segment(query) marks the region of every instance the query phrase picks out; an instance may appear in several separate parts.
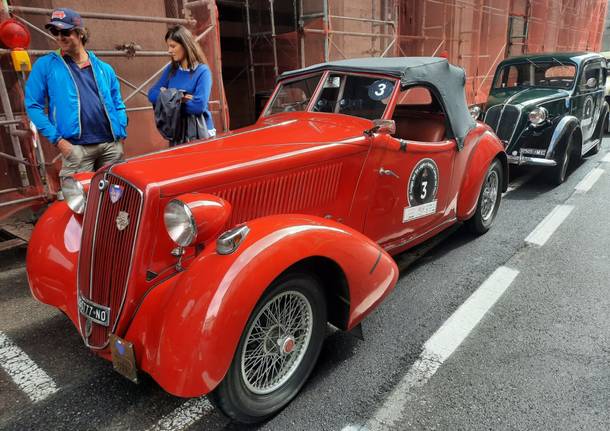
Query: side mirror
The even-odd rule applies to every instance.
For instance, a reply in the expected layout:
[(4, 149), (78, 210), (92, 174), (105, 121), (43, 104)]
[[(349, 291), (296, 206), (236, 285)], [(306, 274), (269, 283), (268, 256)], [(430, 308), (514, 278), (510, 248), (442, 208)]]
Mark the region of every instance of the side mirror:
[(586, 82), (586, 87), (590, 89), (597, 87), (598, 82), (597, 78), (593, 77), (590, 77)]
[(371, 136), (375, 133), (388, 134), (395, 134), (396, 130), (396, 125), (394, 120), (390, 120), (374, 119), (373, 122), (373, 127), (370, 129), (364, 131), (365, 134)]

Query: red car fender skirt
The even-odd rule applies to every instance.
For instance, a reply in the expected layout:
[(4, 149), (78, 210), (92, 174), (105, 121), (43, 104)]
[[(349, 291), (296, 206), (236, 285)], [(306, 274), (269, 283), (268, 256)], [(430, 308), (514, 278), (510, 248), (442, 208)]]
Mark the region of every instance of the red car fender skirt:
[(360, 233), (344, 225), (314, 216), (298, 215), (275, 215), (247, 222), (250, 232), (237, 251), (229, 255), (217, 255), (214, 244), (209, 244), (185, 271), (152, 289), (144, 299), (124, 338), (134, 343), (138, 366), (153, 377), (166, 391), (178, 396), (191, 397), (203, 395), (214, 389), (225, 376), (250, 315), (263, 293), (280, 274), (307, 258), (316, 257), (332, 260), (343, 272), (349, 289), (349, 315), (346, 329), (352, 328), (377, 306), (394, 286), (398, 277), (398, 269), (392, 258), (375, 243)]
[(75, 213), (69, 209), (65, 202), (57, 201), (49, 206), (36, 224), (29, 242), (26, 258), (26, 269), (28, 281), (32, 295), (41, 302), (57, 307), (67, 314), (76, 326), (78, 317), (76, 296), (77, 270), (82, 228), (82, 216)]
[[(481, 188), (486, 172), (493, 160), (497, 157), (499, 157), (504, 168), (505, 174), (507, 174), (507, 162), (503, 147), (497, 137), (488, 131), (480, 135), (472, 148), (464, 174), (464, 178), (460, 187), (457, 208), (457, 216), (459, 220), (468, 220), (475, 212)], [(504, 182), (501, 189), (505, 191), (509, 175), (505, 175)]]

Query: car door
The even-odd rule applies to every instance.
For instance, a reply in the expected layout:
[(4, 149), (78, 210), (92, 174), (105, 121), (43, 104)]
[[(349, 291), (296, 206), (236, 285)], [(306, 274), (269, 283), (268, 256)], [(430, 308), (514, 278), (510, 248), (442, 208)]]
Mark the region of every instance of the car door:
[[(591, 140), (599, 118), (601, 108), (604, 98), (602, 66), (601, 60), (593, 60), (582, 66), (571, 108), (571, 114), (579, 118), (584, 142)], [(588, 86), (587, 83), (591, 78), (595, 78), (596, 82), (594, 86)]]
[[(388, 137), (388, 139), (396, 141), (395, 145), (389, 145), (384, 149), (377, 172), (378, 177), (373, 194), (373, 200), (368, 212), (365, 225), (365, 234), (379, 243), (386, 249), (390, 251), (418, 238), (454, 216), (447, 209), (448, 199), (454, 158), (457, 146), (453, 139), (436, 142), (423, 142), (404, 140)], [(403, 150), (397, 149), (402, 146)]]

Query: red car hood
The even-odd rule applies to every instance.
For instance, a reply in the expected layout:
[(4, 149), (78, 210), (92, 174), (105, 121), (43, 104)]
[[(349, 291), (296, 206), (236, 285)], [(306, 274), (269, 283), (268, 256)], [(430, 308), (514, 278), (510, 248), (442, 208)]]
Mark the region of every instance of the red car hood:
[(278, 114), (258, 122), (255, 125), (230, 132), (218, 138), (194, 144), (179, 146), (172, 149), (130, 159), (113, 167), (111, 172), (128, 180), (142, 190), (148, 187), (161, 187), (163, 196), (195, 190), (200, 184), (224, 183), (244, 178), (247, 174), (259, 175), (304, 165), (318, 160), (364, 150), (367, 143), (363, 131), (372, 127), (372, 121), (338, 114), (308, 113), (295, 113)]

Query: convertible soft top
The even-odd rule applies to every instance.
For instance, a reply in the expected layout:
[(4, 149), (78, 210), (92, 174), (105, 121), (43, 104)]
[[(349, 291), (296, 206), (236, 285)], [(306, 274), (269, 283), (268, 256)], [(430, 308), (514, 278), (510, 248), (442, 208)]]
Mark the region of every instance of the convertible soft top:
[(402, 88), (413, 85), (428, 85), (436, 89), (446, 110), (453, 133), (461, 150), (465, 137), (470, 130), (475, 127), (475, 122), (469, 114), (464, 92), (465, 76), (463, 69), (452, 65), (444, 58), (434, 57), (392, 57), (384, 58), (374, 57), (343, 60), (318, 64), (296, 70), (285, 72), (280, 76), (279, 80), (303, 74), (331, 70), (336, 71), (376, 73), (393, 76), (400, 79)]

